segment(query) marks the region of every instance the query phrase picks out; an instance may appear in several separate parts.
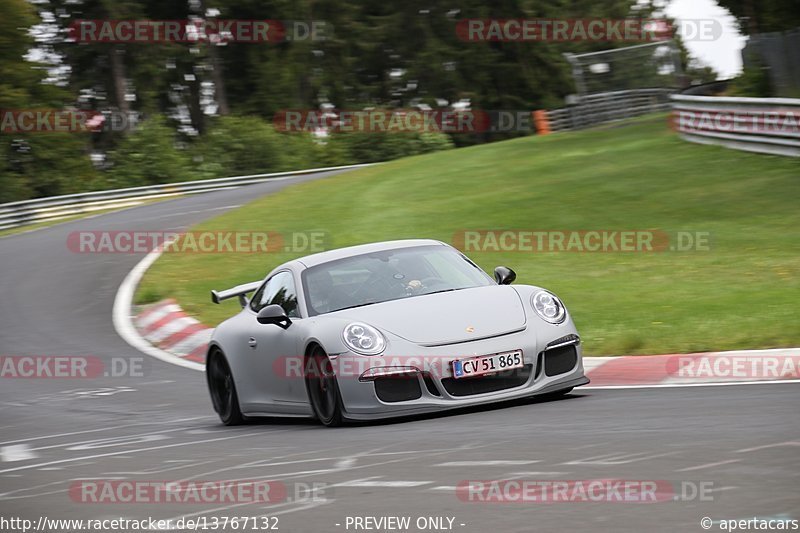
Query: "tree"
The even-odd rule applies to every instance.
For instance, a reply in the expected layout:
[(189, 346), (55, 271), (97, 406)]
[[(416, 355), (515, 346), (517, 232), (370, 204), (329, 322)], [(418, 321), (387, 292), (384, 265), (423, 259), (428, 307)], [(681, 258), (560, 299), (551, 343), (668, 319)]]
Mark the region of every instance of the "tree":
[(800, 27), (800, 7), (797, 0), (717, 0), (718, 4), (729, 11), (737, 19), (741, 32), (748, 35), (769, 32), (785, 31)]
[(189, 159), (186, 153), (175, 147), (175, 131), (168, 126), (164, 117), (156, 116), (142, 123), (108, 155), (113, 166), (110, 172), (109, 182), (115, 187), (129, 187), (165, 183), (190, 179)]
[[(54, 195), (90, 189), (98, 187), (97, 177), (86, 155), (89, 134), (53, 133), (10, 133), (0, 133), (0, 203), (25, 199), (35, 196)], [(56, 86), (42, 83), (44, 69), (24, 58), (35, 42), (27, 29), (40, 22), (35, 10), (24, 0), (2, 0), (4, 13), (0, 20), (0, 113), (33, 108), (60, 108), (69, 98), (69, 92)]]

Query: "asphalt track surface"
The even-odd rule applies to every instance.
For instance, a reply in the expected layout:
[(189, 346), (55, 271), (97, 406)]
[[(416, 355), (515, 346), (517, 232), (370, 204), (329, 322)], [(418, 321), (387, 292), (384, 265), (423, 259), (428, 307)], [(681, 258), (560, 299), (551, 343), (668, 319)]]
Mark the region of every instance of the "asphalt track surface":
[[(559, 531), (704, 531), (700, 519), (800, 518), (800, 385), (782, 384), (623, 390), (581, 390), (564, 400), (516, 402), (440, 415), (332, 429), (304, 420), (263, 420), (235, 428), (222, 427), (211, 408), (202, 373), (143, 356), (117, 336), (110, 315), (118, 285), (142, 256), (123, 254), (75, 254), (66, 249), (67, 234), (81, 230), (179, 230), (282, 187), (322, 176), (305, 176), (142, 206), (0, 239), (0, 355), (92, 355), (104, 358), (144, 358), (143, 376), (87, 379), (0, 379), (0, 517), (33, 519), (152, 518), (213, 517), (276, 517), (280, 532), (355, 531), (352, 517), (410, 516), (413, 531), (447, 531), (415, 527), (419, 517), (453, 517), (452, 532)], [(93, 479), (134, 481), (268, 479), (285, 483), (287, 501), (241, 505), (176, 503), (94, 504), (75, 501), (68, 490), (79, 480)], [(477, 503), (460, 500), (455, 489), (463, 480), (637, 480), (658, 482), (660, 502)]]

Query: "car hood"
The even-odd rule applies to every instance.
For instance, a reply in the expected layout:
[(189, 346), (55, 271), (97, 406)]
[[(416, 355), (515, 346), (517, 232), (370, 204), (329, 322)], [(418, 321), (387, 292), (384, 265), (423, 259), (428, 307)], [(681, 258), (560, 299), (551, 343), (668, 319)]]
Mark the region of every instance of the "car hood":
[(371, 305), (356, 309), (339, 311), (335, 315), (365, 322), (414, 343), (427, 346), (439, 346), (488, 338), (520, 331), (526, 327), (526, 317), (522, 302), (517, 292), (511, 286), (486, 286), (435, 294), (418, 296)]

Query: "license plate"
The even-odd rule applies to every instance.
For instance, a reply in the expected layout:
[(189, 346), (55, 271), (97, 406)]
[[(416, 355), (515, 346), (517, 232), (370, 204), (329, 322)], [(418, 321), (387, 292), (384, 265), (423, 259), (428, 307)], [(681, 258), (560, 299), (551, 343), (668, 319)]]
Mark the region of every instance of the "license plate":
[(517, 351), (507, 352), (492, 355), (472, 357), (467, 359), (452, 361), (453, 377), (458, 378), (473, 377), (524, 367), (523, 355), (521, 351)]

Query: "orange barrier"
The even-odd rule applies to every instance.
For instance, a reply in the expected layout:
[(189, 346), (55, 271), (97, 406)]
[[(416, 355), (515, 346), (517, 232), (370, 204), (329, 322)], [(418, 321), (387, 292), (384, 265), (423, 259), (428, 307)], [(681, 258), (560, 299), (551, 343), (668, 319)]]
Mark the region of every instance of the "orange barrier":
[(548, 115), (546, 110), (537, 110), (532, 113), (535, 127), (538, 134), (543, 135), (549, 134), (551, 133), (549, 120)]

